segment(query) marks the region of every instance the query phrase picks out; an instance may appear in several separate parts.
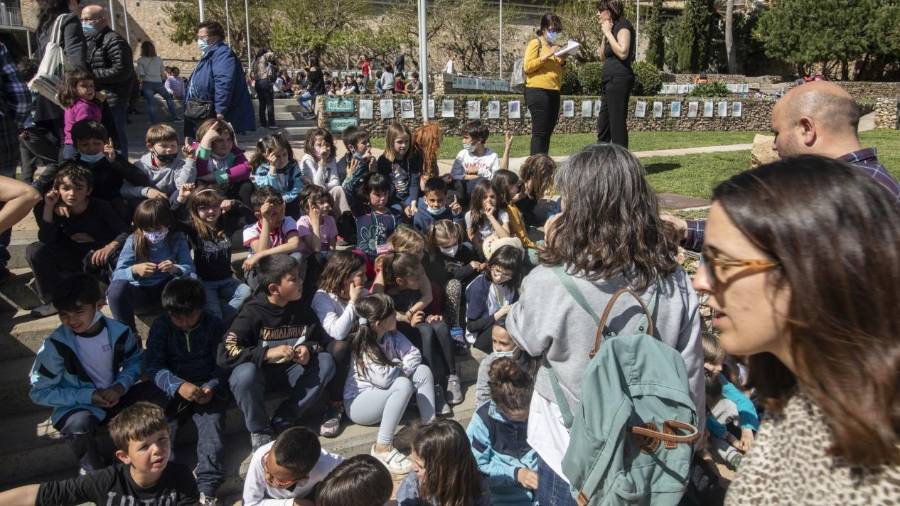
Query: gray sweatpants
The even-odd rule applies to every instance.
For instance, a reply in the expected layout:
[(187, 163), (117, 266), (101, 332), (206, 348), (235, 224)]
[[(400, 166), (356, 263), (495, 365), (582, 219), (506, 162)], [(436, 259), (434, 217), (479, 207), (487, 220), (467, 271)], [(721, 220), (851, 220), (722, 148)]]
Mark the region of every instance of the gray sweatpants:
[(388, 389), (372, 389), (361, 392), (351, 400), (345, 400), (346, 411), (350, 419), (355, 423), (362, 425), (373, 425), (380, 422), (377, 443), (384, 445), (392, 444), (394, 434), (411, 397), (415, 393), (420, 416), (423, 422), (430, 422), (435, 416), (435, 393), (432, 373), (427, 365), (421, 364), (415, 370), (411, 378), (403, 377), (396, 378)]

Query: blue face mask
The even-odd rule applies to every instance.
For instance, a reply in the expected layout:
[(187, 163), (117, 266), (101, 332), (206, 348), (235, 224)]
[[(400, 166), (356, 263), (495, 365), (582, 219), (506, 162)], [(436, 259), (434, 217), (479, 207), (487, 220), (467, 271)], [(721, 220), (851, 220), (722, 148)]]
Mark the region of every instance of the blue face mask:
[(83, 22), (81, 24), (84, 35), (89, 36), (94, 34), (98, 32), (97, 28), (91, 23)]
[(209, 43), (207, 39), (198, 39), (197, 42), (198, 48), (200, 49), (201, 53), (205, 53), (209, 47)]
[(547, 31), (546, 34), (546, 38), (548, 42), (549, 43), (553, 45), (558, 36), (558, 32), (554, 31)]
[(446, 211), (446, 207), (434, 208), (430, 207), (426, 207), (427, 211), (432, 215), (437, 216), (442, 214)]
[(469, 143), (463, 143), (462, 148), (463, 146), (463, 150), (467, 151), (468, 153), (472, 153), (475, 151), (475, 147), (473, 144)]
[(79, 159), (84, 162), (89, 164), (93, 164), (98, 162), (106, 156), (103, 152), (91, 155), (79, 152)]

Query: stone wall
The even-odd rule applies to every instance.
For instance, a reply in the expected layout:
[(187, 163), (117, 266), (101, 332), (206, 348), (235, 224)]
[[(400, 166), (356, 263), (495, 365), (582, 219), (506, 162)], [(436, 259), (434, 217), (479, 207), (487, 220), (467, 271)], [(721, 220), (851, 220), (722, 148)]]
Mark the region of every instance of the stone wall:
[[(707, 74), (707, 77), (710, 82), (720, 82), (738, 84), (750, 83), (767, 84), (776, 84), (784, 81), (780, 76), (769, 75), (759, 76), (749, 76), (734, 74)], [(663, 82), (681, 84), (691, 84), (699, 74), (673, 74), (663, 72)]]
[(875, 103), (874, 111), (875, 113), (875, 128), (900, 129), (900, 100), (896, 97), (892, 98), (876, 98)]
[(868, 98), (889, 97), (896, 98), (900, 97), (900, 82), (876, 82), (854, 81), (840, 82), (835, 82), (844, 88), (855, 98)]
[[(771, 111), (774, 101), (765, 99), (746, 99), (738, 101), (742, 104), (742, 117), (731, 117), (733, 100), (728, 100), (728, 115), (721, 118), (716, 110), (713, 117), (702, 117), (704, 100), (699, 100), (699, 117), (688, 118), (688, 101), (682, 101), (681, 117), (671, 117), (671, 103), (680, 101), (671, 97), (632, 97), (629, 106), (628, 128), (632, 131), (709, 131), (713, 130), (736, 131), (763, 131), (769, 129)], [(439, 122), (445, 135), (461, 135), (461, 128), (470, 119), (467, 115), (467, 101), (478, 101), (481, 105), (480, 119), (487, 124), (493, 134), (509, 131), (519, 135), (531, 133), (531, 119), (527, 117), (525, 103), (521, 96), (499, 95), (493, 96), (453, 95), (445, 97), (454, 100), (454, 117), (442, 117), (443, 96), (434, 96), (436, 117), (431, 120)], [(412, 98), (414, 118), (405, 119), (401, 117), (401, 98), (393, 98), (394, 118), (382, 118), (379, 97), (361, 97), (373, 100), (373, 119), (359, 119), (359, 97), (347, 98), (344, 104), (349, 110), (352, 101), (352, 111), (342, 112), (329, 112), (324, 102), (328, 98), (322, 97), (319, 105), (319, 124), (337, 134), (350, 124), (355, 123), (371, 132), (373, 136), (384, 136), (388, 124), (393, 121), (400, 121), (413, 129), (421, 126), (421, 97)], [(596, 133), (596, 97), (562, 97), (562, 101), (574, 100), (574, 117), (566, 117), (562, 107), (555, 133)], [(508, 112), (510, 99), (520, 101), (521, 119), (509, 119)], [(487, 119), (488, 103), (494, 100), (500, 101), (499, 119)], [(646, 118), (635, 117), (635, 106), (640, 101), (646, 102)], [(663, 117), (653, 118), (653, 102), (663, 103)], [(582, 104), (585, 100), (592, 102), (590, 117), (582, 117)]]

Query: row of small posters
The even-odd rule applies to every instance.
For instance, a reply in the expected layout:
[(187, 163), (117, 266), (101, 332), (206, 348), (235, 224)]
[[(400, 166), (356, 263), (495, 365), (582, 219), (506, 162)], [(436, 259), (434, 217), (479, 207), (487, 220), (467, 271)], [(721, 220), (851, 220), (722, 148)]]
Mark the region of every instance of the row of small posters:
[[(704, 101), (701, 110), (699, 101), (688, 102), (687, 117), (692, 118), (700, 116), (705, 117), (713, 117), (715, 111), (715, 116), (722, 117), (742, 117), (742, 102), (731, 102), (729, 107), (729, 101)], [(643, 118), (648, 116), (647, 101), (638, 101), (635, 105), (634, 115), (638, 118)], [(682, 102), (678, 101), (674, 101), (669, 104), (669, 117), (682, 117)], [(652, 117), (657, 118), (663, 117), (664, 111), (664, 104), (660, 101), (656, 101), (652, 103)]]
[[(687, 117), (705, 117), (713, 117), (715, 111), (719, 117), (742, 117), (742, 102), (733, 102), (721, 101), (717, 103), (712, 101), (705, 101), (701, 112), (699, 102), (688, 102)], [(530, 116), (530, 112), (525, 107), (524, 114), (521, 100), (509, 100), (507, 104), (507, 117), (512, 120)], [(598, 99), (581, 101), (580, 116), (586, 118), (598, 116), (602, 101)], [(399, 117), (403, 119), (413, 119), (417, 116), (413, 99), (399, 99)], [(370, 99), (359, 99), (359, 119), (374, 119), (374, 109), (375, 101)], [(380, 118), (389, 119), (397, 117), (393, 99), (379, 99)], [(470, 100), (466, 102), (465, 116), (469, 119), (482, 119), (482, 101)], [(455, 118), (455, 99), (443, 99), (441, 103), (440, 118)], [(501, 118), (501, 102), (497, 100), (487, 101), (486, 119), (497, 119)], [(575, 100), (563, 100), (562, 105), (563, 116), (569, 118), (576, 116)], [(682, 117), (682, 101), (670, 102), (669, 117)], [(634, 115), (639, 118), (647, 117), (647, 101), (637, 101)], [(663, 118), (664, 103), (657, 101), (652, 104), (652, 118)], [(437, 118), (435, 99), (428, 99), (428, 118)]]

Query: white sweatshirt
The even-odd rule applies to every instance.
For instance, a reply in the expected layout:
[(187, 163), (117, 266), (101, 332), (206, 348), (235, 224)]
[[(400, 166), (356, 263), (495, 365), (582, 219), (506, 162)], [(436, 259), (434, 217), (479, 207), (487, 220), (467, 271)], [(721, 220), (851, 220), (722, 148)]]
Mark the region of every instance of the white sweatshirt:
[[(332, 338), (338, 340), (343, 340), (349, 337), (353, 327), (358, 318), (353, 302), (345, 303), (339, 299), (337, 295), (326, 292), (320, 289), (315, 294), (312, 300), (312, 308), (322, 325), (326, 333)], [(369, 293), (364, 290), (361, 296), (365, 297)]]
[(377, 364), (367, 357), (363, 359), (365, 370), (361, 372), (357, 366), (356, 356), (351, 356), (351, 370), (346, 382), (344, 392), (344, 401), (349, 402), (362, 392), (375, 388), (384, 390), (390, 388), (395, 379), (401, 376), (411, 377), (418, 366), (422, 364), (421, 352), (401, 333), (396, 330), (384, 335), (378, 344), (391, 365), (383, 365)]
[(321, 167), (316, 159), (311, 154), (305, 154), (301, 161), (301, 171), (302, 177), (309, 179), (316, 185), (330, 190), (334, 187), (341, 185), (341, 180), (336, 163), (333, 159), (326, 163), (325, 167)]
[(272, 449), (274, 441), (257, 449), (252, 456), (245, 481), (242, 500), (244, 506), (293, 506), (295, 498), (305, 498), (310, 495), (316, 485), (323, 480), (343, 460), (341, 456), (322, 450), (320, 458), (310, 472), (308, 478), (297, 483), (292, 490), (274, 488), (266, 482), (262, 458)]

